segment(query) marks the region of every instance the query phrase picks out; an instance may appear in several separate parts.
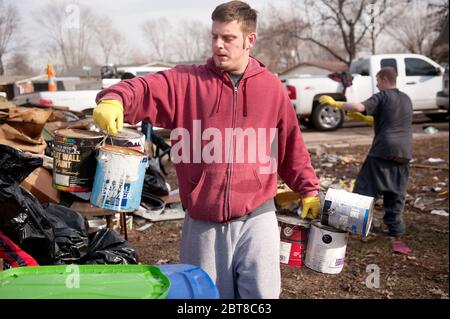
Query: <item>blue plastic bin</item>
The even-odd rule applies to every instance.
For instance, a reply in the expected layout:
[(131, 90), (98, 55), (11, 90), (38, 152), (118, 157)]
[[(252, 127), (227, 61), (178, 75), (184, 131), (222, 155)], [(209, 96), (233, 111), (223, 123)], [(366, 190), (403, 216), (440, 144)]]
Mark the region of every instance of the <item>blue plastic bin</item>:
[(169, 264), (167, 265), (156, 265), (169, 279), (171, 284), (166, 299), (219, 299), (219, 293), (217, 288), (207, 273), (201, 268), (197, 266), (186, 264)]

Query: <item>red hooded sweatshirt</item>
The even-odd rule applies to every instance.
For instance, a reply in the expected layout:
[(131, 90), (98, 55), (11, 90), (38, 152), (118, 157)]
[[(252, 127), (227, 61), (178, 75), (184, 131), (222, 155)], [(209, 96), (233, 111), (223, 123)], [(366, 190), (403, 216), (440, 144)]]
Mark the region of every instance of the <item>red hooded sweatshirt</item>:
[[(202, 220), (223, 223), (246, 215), (274, 197), (277, 192), (277, 172), (290, 188), (303, 197), (316, 196), (319, 189), (319, 182), (315, 174), (298, 125), (295, 111), (280, 80), (270, 72), (257, 59), (251, 58), (237, 88), (228, 74), (217, 68), (211, 58), (206, 65), (178, 66), (172, 69), (143, 77), (123, 81), (100, 92), (97, 97), (97, 101), (113, 99), (123, 102), (125, 122), (133, 124), (145, 119), (155, 126), (171, 129), (172, 160), (175, 164), (182, 203), (192, 218)], [(271, 168), (269, 158), (270, 154), (276, 165)]]

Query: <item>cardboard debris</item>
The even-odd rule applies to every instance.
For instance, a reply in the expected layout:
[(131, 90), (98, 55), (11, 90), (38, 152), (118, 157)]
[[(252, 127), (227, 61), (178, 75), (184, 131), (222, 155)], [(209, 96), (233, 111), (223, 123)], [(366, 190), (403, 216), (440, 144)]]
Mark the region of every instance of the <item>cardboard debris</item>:
[(8, 116), (5, 120), (6, 122), (0, 125), (0, 143), (14, 147), (26, 152), (29, 152), (39, 154), (43, 154), (47, 145), (42, 136), (42, 131), (47, 120), (52, 113), (44, 110), (22, 107), (14, 107), (8, 109)]
[(60, 203), (60, 192), (52, 187), (52, 174), (43, 167), (38, 167), (20, 184), (29, 191), (38, 199), (41, 204), (48, 203)]
[(47, 111), (33, 108), (21, 107), (17, 107), (9, 109), (9, 116), (6, 122), (20, 132), (30, 137), (31, 138), (35, 139), (40, 137), (45, 124), (50, 116), (52, 115), (52, 112)]
[(47, 145), (43, 138), (41, 137), (34, 139), (22, 133), (13, 127), (5, 123), (5, 124), (0, 125), (0, 144), (3, 144), (14, 147), (22, 151), (27, 152), (38, 154), (44, 154), (45, 149)]

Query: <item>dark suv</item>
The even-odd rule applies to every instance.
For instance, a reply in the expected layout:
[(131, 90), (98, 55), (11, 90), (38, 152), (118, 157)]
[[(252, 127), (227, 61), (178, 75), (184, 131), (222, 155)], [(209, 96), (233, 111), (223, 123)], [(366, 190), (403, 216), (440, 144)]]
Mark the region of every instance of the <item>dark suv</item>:
[(445, 67), (445, 69), (443, 77), (443, 86), (442, 91), (437, 92), (437, 98), (436, 96), (437, 104), (440, 108), (448, 110), (449, 106), (449, 68), (448, 63)]

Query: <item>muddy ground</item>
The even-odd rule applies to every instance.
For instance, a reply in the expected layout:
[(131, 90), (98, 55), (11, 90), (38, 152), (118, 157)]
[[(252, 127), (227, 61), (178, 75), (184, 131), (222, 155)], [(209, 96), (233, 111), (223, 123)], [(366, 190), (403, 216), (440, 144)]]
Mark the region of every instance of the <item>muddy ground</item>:
[[(371, 234), (365, 239), (356, 235), (350, 235), (347, 247), (345, 264), (341, 273), (336, 275), (329, 275), (316, 272), (305, 267), (297, 268), (282, 266), (282, 289), (281, 298), (291, 299), (318, 298), (449, 298), (449, 217), (432, 214), (433, 210), (449, 211), (448, 190), (449, 142), (448, 137), (431, 137), (414, 141), (414, 159), (411, 166), (407, 200), (404, 217), (407, 227), (407, 232), (403, 239), (412, 248), (413, 254), (408, 256), (391, 252), (391, 238), (381, 233)], [(179, 263), (179, 245), (182, 221), (155, 222), (151, 227), (143, 231), (137, 231), (135, 226), (129, 234), (129, 241), (138, 251), (141, 264)], [(350, 188), (370, 146), (359, 146), (333, 149), (329, 148), (311, 155), (313, 164), (324, 186), (339, 185), (344, 188)], [(366, 279), (373, 285), (377, 283), (368, 279), (370, 269), (379, 269), (379, 288), (367, 288)], [(169, 162), (164, 165), (169, 172), (167, 180), (173, 188), (177, 188), (176, 179), (173, 167)], [(376, 205), (375, 216), (377, 221), (382, 220), (383, 213), (381, 205)], [(442, 163), (429, 163), (428, 158), (443, 159)]]

